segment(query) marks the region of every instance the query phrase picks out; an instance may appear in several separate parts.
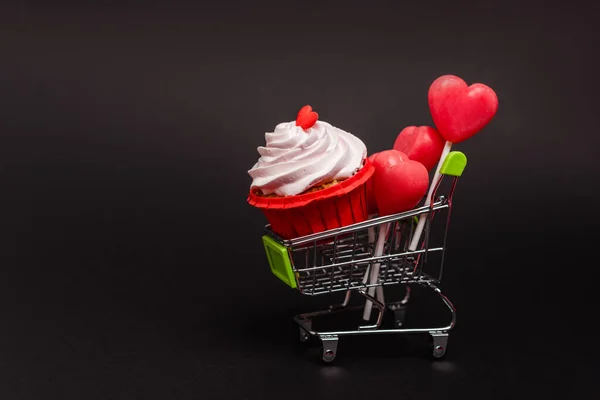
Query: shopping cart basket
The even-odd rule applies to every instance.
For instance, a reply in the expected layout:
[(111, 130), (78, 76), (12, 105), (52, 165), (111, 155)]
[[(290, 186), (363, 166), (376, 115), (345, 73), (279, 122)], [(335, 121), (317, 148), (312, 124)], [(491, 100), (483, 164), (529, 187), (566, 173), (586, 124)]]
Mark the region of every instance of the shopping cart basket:
[[(272, 273), (292, 288), (307, 296), (315, 296), (345, 291), (345, 298), (343, 302), (326, 310), (296, 315), (293, 320), (299, 325), (300, 339), (303, 343), (313, 337), (321, 341), (320, 358), (326, 362), (331, 362), (336, 357), (339, 337), (349, 335), (427, 333), (432, 337), (432, 354), (434, 358), (442, 358), (446, 353), (449, 332), (456, 324), (456, 309), (438, 287), (442, 277), (445, 248), (453, 194), (458, 179), (462, 174), (466, 165), (466, 156), (460, 152), (454, 151), (449, 153), (440, 169), (442, 178), (437, 183), (430, 204), (397, 214), (373, 218), (360, 223), (288, 240), (282, 239), (267, 226), (263, 241)], [(451, 321), (445, 326), (412, 329), (403, 328), (405, 315), (411, 291), (411, 285), (421, 285), (431, 290), (439, 296), (451, 314)], [(342, 312), (363, 309), (366, 305), (350, 306), (351, 293), (357, 293), (376, 310), (376, 319), (372, 324), (368, 321), (352, 329), (319, 331), (313, 329), (313, 318)], [(405, 290), (403, 300), (384, 303), (383, 286), (403, 284)], [(413, 251), (408, 250), (418, 218), (427, 218), (424, 231), (417, 248)], [(374, 242), (383, 226), (389, 227), (382, 253), (376, 255)], [(381, 326), (386, 307), (394, 316), (393, 327)], [(446, 195), (436, 195), (445, 176), (452, 179)], [(380, 270), (375, 281), (368, 279), (371, 268), (377, 265)], [(373, 292), (373, 286), (378, 290), (376, 295), (368, 294)]]

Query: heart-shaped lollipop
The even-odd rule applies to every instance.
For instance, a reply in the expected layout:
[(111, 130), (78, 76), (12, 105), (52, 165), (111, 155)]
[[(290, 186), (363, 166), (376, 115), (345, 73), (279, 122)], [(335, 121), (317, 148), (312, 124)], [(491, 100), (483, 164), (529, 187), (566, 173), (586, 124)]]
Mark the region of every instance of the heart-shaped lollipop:
[(314, 112), (310, 105), (306, 105), (300, 109), (297, 115), (296, 122), (296, 126), (300, 126), (302, 129), (307, 130), (315, 124), (318, 119), (318, 113)]
[(432, 170), (437, 164), (444, 148), (445, 140), (434, 128), (427, 126), (408, 126), (401, 131), (397, 137), (394, 143), (393, 149), (397, 150), (404, 153), (412, 160), (418, 161), (424, 165), (427, 170)]
[[(375, 171), (372, 177), (372, 192), (375, 198), (379, 215), (383, 216), (398, 213), (412, 209), (423, 197), (427, 190), (429, 183), (429, 174), (425, 166), (417, 161), (411, 160), (405, 153), (391, 149), (372, 155)], [(389, 223), (380, 225), (378, 236), (373, 255), (378, 258), (382, 255), (386, 237), (389, 229)], [(374, 296), (378, 279), (380, 265), (378, 261), (371, 266), (368, 279), (371, 285), (368, 290), (369, 296)], [(363, 320), (369, 321), (373, 303), (367, 299), (363, 313)], [(377, 286), (379, 301), (383, 302), (383, 291)]]
[(429, 107), (435, 125), (445, 140), (455, 144), (463, 141), (473, 136), (489, 123), (496, 113), (498, 106), (498, 99), (494, 91), (486, 85), (478, 83), (468, 86), (465, 81), (455, 75), (445, 75), (436, 79), (430, 87), (428, 94)]
[[(439, 132), (446, 141), (433, 179), (425, 201), (425, 205), (430, 205), (436, 188), (441, 176), (439, 170), (450, 150), (452, 145), (466, 140), (477, 133), (490, 122), (497, 112), (498, 104), (498, 99), (494, 91), (486, 85), (476, 83), (469, 86), (459, 77), (452, 75), (445, 75), (436, 79), (429, 88), (428, 99), (430, 111), (435, 124)], [(409, 246), (409, 250), (414, 251), (418, 246), (425, 224), (427, 216), (421, 216), (414, 232), (412, 240)]]
[(427, 191), (429, 184), (429, 175), (427, 169), (420, 162), (412, 160), (405, 154), (394, 149), (381, 152), (374, 159), (373, 163), (375, 170), (373, 177), (373, 191), (376, 201), (379, 214), (381, 216), (393, 214), (409, 210), (419, 203)]

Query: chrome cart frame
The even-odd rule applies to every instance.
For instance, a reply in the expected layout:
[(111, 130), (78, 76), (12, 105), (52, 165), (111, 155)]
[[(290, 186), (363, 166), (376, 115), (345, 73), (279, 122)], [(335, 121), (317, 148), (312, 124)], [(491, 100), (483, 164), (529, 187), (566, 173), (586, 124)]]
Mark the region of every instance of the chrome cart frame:
[[(442, 179), (437, 180), (431, 203), (399, 214), (373, 218), (363, 222), (289, 240), (282, 239), (267, 226), (263, 241), (272, 273), (291, 287), (308, 296), (314, 296), (345, 291), (345, 298), (343, 302), (326, 310), (296, 315), (293, 320), (299, 325), (300, 341), (304, 342), (313, 337), (322, 342), (320, 356), (323, 361), (330, 362), (336, 357), (339, 337), (351, 335), (426, 333), (432, 337), (432, 354), (434, 358), (441, 358), (446, 354), (449, 332), (454, 328), (456, 321), (456, 311), (454, 306), (438, 287), (442, 278), (444, 258), (453, 195), (457, 182), (466, 165), (466, 158), (463, 153), (454, 151), (449, 153), (440, 169)], [(412, 285), (421, 285), (437, 294), (449, 311), (451, 319), (447, 325), (410, 329), (403, 328)], [(313, 329), (313, 318), (349, 311), (364, 310), (365, 305), (349, 306), (353, 291), (363, 297), (366, 303), (371, 302), (376, 315), (375, 322), (366, 321), (354, 329), (318, 331)], [(402, 300), (386, 303), (383, 298), (383, 286), (404, 285), (405, 294)], [(424, 231), (416, 251), (408, 250), (418, 218), (427, 218)], [(382, 328), (382, 322), (386, 308), (394, 314), (394, 328)], [(377, 254), (375, 242), (381, 229), (386, 229), (382, 254)], [(447, 176), (452, 178), (447, 195), (437, 196), (438, 189)], [(378, 268), (377, 278), (374, 282), (368, 278), (373, 268)]]

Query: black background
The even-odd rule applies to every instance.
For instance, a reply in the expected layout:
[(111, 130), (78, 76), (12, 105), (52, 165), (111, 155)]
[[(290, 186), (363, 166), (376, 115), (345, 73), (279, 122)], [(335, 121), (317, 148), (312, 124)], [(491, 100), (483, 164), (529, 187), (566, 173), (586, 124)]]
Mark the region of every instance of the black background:
[[(0, 6), (0, 399), (59, 399), (326, 398), (388, 396), (443, 399), (475, 394), (484, 398), (521, 398), (527, 394), (551, 398), (580, 398), (589, 390), (593, 399), (599, 370), (595, 323), (598, 303), (596, 285), (595, 234), (598, 223), (597, 198), (592, 193), (599, 180), (597, 70), (597, 7), (567, 2), (418, 2), (314, 1), (246, 3), (99, 2), (95, 4), (22, 1)], [(246, 204), (250, 168), (258, 156), (256, 149), (278, 122), (293, 120), (299, 107), (310, 103), (323, 119), (361, 136), (371, 153), (388, 148), (405, 125), (431, 125), (426, 93), (431, 82), (442, 74), (456, 74), (470, 83), (483, 82), (497, 91), (500, 106), (496, 118), (479, 135), (454, 147), (466, 153), (470, 162), (456, 192), (443, 287), (458, 309), (458, 325), (452, 333), (447, 359), (434, 363), (397, 337), (342, 341), (335, 365), (320, 365), (312, 348), (299, 345), (291, 316), (324, 305), (327, 299), (305, 299), (270, 275), (260, 239), (265, 221), (261, 213)]]

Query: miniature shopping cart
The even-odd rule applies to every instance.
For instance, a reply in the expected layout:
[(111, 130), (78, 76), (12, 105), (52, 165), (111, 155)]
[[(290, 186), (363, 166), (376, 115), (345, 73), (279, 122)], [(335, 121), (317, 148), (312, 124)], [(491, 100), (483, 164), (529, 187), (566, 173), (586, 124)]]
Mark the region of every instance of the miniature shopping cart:
[[(320, 359), (329, 363), (336, 357), (339, 337), (349, 335), (426, 333), (431, 336), (432, 356), (437, 359), (443, 357), (446, 353), (449, 331), (454, 327), (456, 320), (456, 309), (438, 287), (442, 276), (446, 240), (454, 190), (458, 179), (462, 174), (466, 165), (466, 158), (463, 153), (454, 151), (449, 153), (440, 169), (442, 179), (437, 182), (430, 204), (397, 214), (373, 218), (360, 223), (288, 240), (282, 239), (267, 226), (263, 241), (272, 273), (289, 286), (308, 296), (315, 296), (345, 291), (345, 298), (342, 304), (333, 306), (326, 310), (297, 315), (293, 318), (299, 327), (300, 341), (305, 342), (313, 337), (321, 341)], [(450, 322), (444, 326), (407, 329), (403, 327), (412, 285), (422, 285), (437, 294), (450, 312)], [(313, 319), (343, 312), (363, 309), (368, 302), (373, 307), (374, 321), (365, 321), (351, 329), (318, 331), (313, 329)], [(404, 285), (404, 296), (400, 301), (384, 302), (383, 286)], [(414, 251), (408, 250), (419, 218), (426, 218), (423, 233)], [(385, 226), (387, 230), (383, 251), (374, 252), (374, 243), (380, 229)], [(395, 318), (390, 326), (381, 325), (386, 307)], [(351, 293), (357, 293), (363, 297), (363, 305), (350, 306)], [(380, 269), (376, 281), (368, 279), (371, 269), (376, 266)], [(448, 189), (446, 195), (436, 195), (444, 180)], [(445, 176), (451, 179), (448, 186)]]

